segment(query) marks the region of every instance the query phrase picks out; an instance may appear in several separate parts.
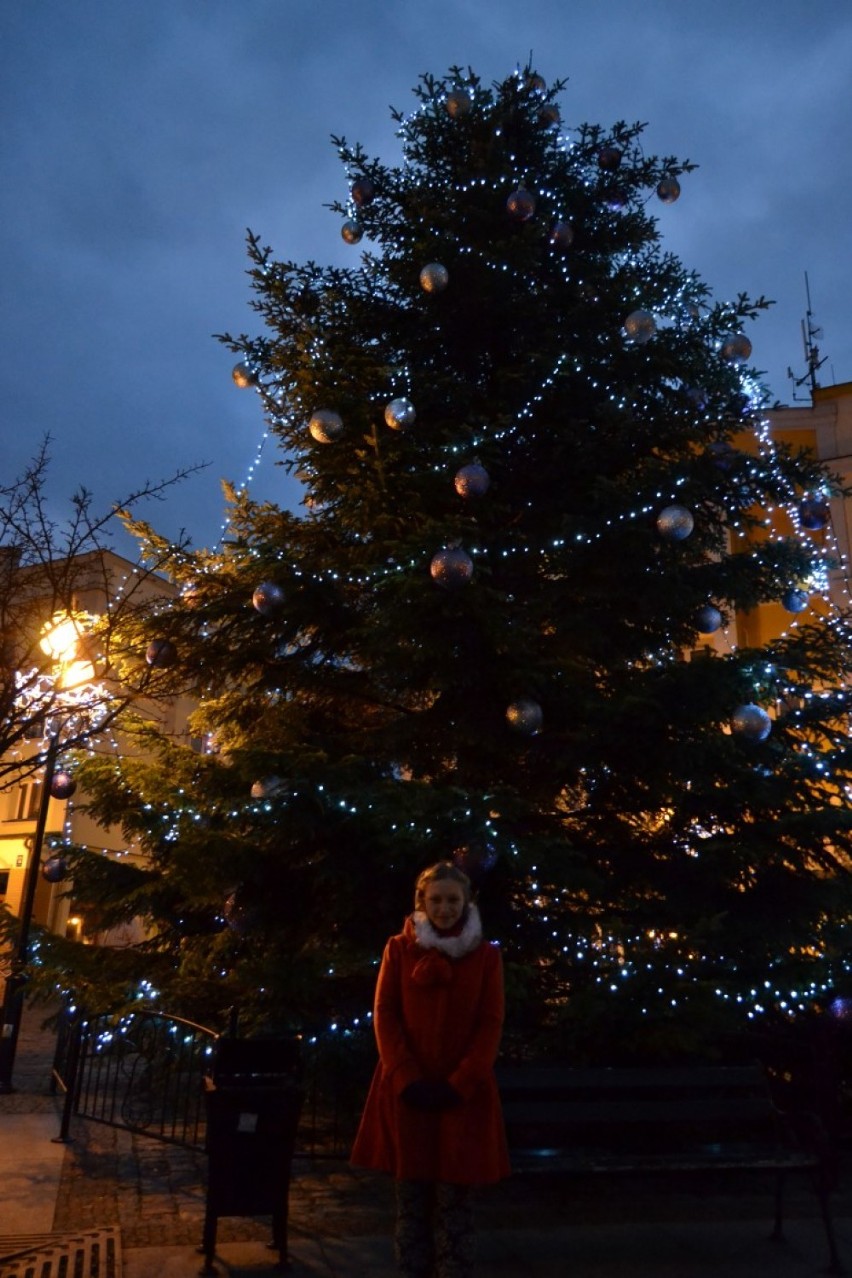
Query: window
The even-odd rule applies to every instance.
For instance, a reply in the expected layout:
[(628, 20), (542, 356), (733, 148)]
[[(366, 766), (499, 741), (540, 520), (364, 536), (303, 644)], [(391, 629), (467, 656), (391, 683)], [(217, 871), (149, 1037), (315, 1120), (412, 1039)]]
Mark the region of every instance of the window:
[(42, 787), (33, 780), (29, 780), (22, 783), (17, 793), (14, 811), (11, 819), (20, 821), (35, 819), (38, 813)]

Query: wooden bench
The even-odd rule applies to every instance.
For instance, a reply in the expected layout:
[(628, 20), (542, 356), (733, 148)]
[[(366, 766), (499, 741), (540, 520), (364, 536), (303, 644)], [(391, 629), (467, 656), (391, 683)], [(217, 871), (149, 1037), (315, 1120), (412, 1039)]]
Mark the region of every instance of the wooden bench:
[(765, 1171), (776, 1175), (774, 1237), (782, 1236), (784, 1187), (788, 1172), (805, 1172), (811, 1176), (820, 1207), (830, 1253), (830, 1272), (842, 1272), (829, 1205), (833, 1176), (832, 1150), (819, 1118), (809, 1113), (784, 1114), (773, 1104), (762, 1066), (600, 1068), (502, 1067), (497, 1071), (513, 1168), (518, 1173), (595, 1175)]

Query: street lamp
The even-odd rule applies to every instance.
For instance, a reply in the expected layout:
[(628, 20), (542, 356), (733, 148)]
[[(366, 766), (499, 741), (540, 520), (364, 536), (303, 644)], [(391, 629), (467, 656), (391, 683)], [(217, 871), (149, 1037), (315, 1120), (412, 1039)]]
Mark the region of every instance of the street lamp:
[[(23, 1009), (30, 930), (47, 818), (60, 744), (60, 724), (48, 731), (40, 800), (35, 831), (30, 846), (26, 865), (17, 939), (11, 956), (11, 968), (5, 982), (0, 1033), (0, 1095), (15, 1091), (12, 1078)], [(40, 644), (42, 649), (53, 661), (57, 672), (54, 685), (58, 701), (62, 693), (94, 680), (95, 670), (84, 649), (85, 622), (92, 620), (79, 614), (57, 613), (44, 628)]]

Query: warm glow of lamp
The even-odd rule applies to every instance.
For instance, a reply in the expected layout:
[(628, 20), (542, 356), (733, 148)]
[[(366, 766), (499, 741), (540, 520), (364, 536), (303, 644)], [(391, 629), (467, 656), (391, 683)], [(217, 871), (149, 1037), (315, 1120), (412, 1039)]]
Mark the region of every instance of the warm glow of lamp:
[(96, 676), (94, 664), (86, 655), (85, 648), (86, 635), (94, 619), (87, 613), (82, 612), (73, 614), (60, 610), (43, 627), (40, 648), (60, 666), (57, 682), (61, 689), (68, 690), (94, 680)]

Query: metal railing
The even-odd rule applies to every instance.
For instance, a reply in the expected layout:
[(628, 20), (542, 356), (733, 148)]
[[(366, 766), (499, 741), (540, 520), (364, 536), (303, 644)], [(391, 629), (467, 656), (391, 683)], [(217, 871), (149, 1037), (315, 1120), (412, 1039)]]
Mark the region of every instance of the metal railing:
[[(53, 1071), (54, 1086), (66, 1094), (59, 1140), (68, 1140), (72, 1115), (144, 1134), (149, 1137), (194, 1148), (204, 1148), (206, 1132), (203, 1078), (214, 1070), (219, 1035), (210, 1029), (178, 1017), (148, 1011), (92, 1017), (67, 1010), (60, 1017)], [(301, 1040), (301, 1084), (305, 1095), (295, 1151), (312, 1158), (347, 1158), (377, 1059), (371, 1027), (360, 1030)]]
[(210, 1071), (218, 1036), (214, 1031), (184, 1019), (153, 1012), (116, 1015), (62, 1017), (53, 1072), (54, 1081), (66, 1092), (60, 1139), (67, 1139), (72, 1114), (180, 1145), (203, 1148), (206, 1133), (202, 1078)]

